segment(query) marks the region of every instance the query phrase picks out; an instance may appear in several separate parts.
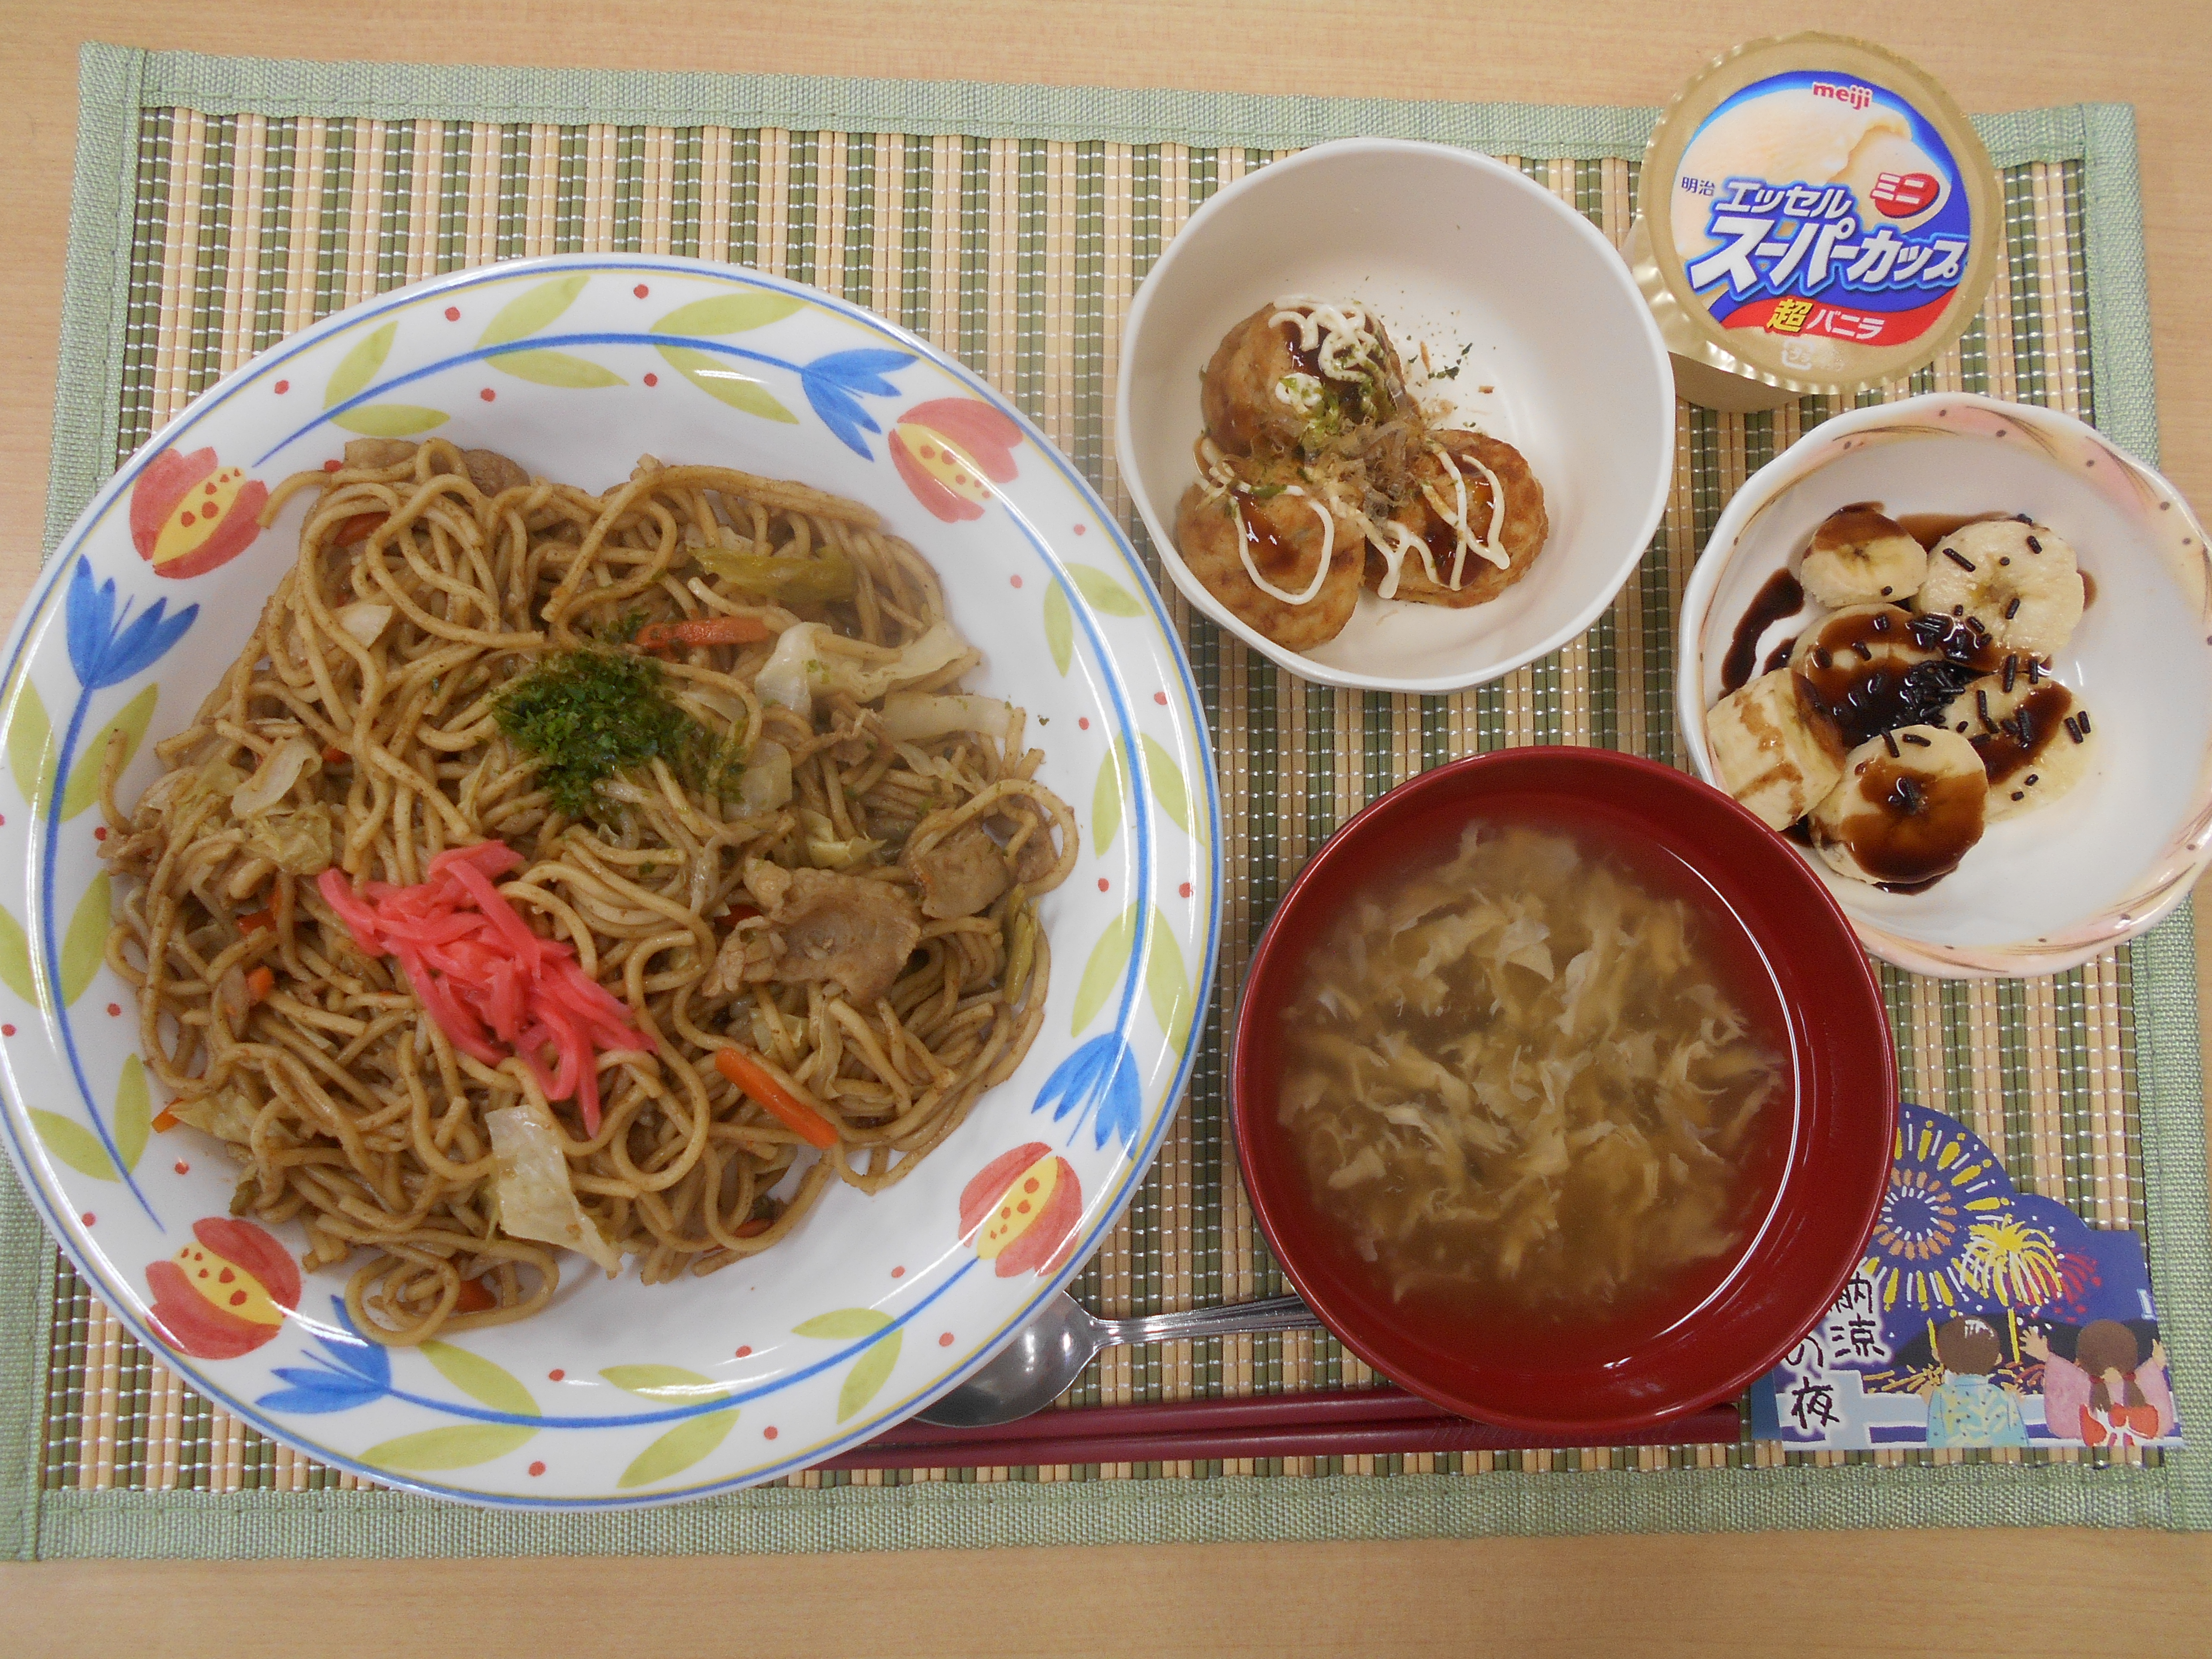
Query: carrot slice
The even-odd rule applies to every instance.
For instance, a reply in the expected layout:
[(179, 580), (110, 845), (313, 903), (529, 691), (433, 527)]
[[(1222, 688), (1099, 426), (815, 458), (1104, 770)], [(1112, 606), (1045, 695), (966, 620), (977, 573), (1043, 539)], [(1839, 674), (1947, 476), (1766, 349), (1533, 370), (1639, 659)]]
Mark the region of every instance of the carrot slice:
[(175, 1103), (172, 1103), (151, 1119), (151, 1128), (157, 1133), (164, 1133), (176, 1127), (183, 1121), (176, 1114), (174, 1108)]
[(241, 914), (237, 919), (236, 924), (241, 935), (274, 927), (273, 914), (268, 909), (264, 908)]
[(772, 1224), (766, 1218), (754, 1218), (744, 1222), (733, 1230), (733, 1236), (742, 1238), (749, 1238), (759, 1236), (767, 1231)]
[(246, 983), (250, 1001), (256, 1004), (264, 1000), (273, 993), (275, 980), (274, 971), (266, 965), (254, 967), (246, 975)]
[(389, 514), (375, 512), (354, 515), (341, 522), (333, 534), (333, 544), (343, 546), (362, 541), (371, 535), (388, 520)]
[(640, 629), (634, 641), (640, 650), (649, 652), (666, 650), (678, 646), (709, 646), (757, 643), (773, 637), (773, 630), (759, 618), (738, 616), (720, 616), (675, 622), (649, 623)]
[(734, 1047), (720, 1048), (714, 1061), (722, 1075), (810, 1144), (824, 1151), (836, 1145), (839, 1138), (836, 1128), (813, 1108), (795, 1095), (749, 1052)]
[(325, 763), (333, 766), (345, 763), (351, 758), (347, 751), (336, 744), (325, 745), (320, 756)]
[(490, 1310), (498, 1305), (496, 1297), (483, 1284), (481, 1279), (465, 1279), (461, 1283), (454, 1310), (461, 1314)]

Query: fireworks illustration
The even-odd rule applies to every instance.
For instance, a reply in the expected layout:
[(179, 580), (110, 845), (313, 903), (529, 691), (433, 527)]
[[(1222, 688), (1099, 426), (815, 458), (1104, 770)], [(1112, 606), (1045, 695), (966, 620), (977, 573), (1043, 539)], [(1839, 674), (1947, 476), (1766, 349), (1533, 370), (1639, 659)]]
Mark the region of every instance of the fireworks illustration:
[(1993, 1297), (2006, 1310), (2037, 1307), (2057, 1297), (2065, 1287), (2058, 1253), (2051, 1234), (2014, 1214), (2008, 1213), (1972, 1224), (1958, 1265), (1961, 1279), (1977, 1292)]
[(1877, 1284), (1885, 1314), (1902, 1304), (1934, 1316), (1973, 1306), (1984, 1294), (1964, 1266), (1974, 1228), (2006, 1218), (2013, 1194), (2010, 1182), (1992, 1152), (1976, 1136), (1948, 1119), (1908, 1103), (1900, 1108), (1889, 1184), (1869, 1244), (1863, 1267)]

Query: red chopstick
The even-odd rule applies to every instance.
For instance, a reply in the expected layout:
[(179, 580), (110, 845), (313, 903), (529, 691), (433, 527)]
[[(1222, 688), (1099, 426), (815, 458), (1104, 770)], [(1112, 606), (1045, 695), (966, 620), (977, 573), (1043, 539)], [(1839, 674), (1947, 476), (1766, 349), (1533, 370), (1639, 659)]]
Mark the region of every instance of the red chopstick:
[[(1048, 1411), (1014, 1423), (977, 1429), (947, 1429), (911, 1421), (817, 1467), (831, 1469), (1000, 1467), (1534, 1449), (1558, 1445), (1561, 1437), (1503, 1429), (1442, 1413), (1426, 1401), (1393, 1389)], [(1598, 1438), (1601, 1444), (1734, 1443), (1740, 1437), (1740, 1418), (1733, 1404), (1708, 1407), (1651, 1429)]]

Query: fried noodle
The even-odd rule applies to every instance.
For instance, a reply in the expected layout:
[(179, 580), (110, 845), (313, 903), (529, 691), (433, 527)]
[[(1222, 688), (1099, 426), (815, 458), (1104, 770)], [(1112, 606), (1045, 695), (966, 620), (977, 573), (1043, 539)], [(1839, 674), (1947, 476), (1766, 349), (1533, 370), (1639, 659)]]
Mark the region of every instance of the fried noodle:
[[(935, 571), (866, 507), (799, 484), (649, 459), (605, 496), (534, 477), (492, 453), (374, 440), (350, 444), (342, 465), (287, 480), (266, 509), (313, 490), (299, 548), (248, 642), (188, 727), (155, 747), (164, 771), (129, 812), (116, 803), (122, 744), (105, 755), (106, 854), (123, 876), (107, 961), (138, 989), (139, 1047), (176, 1120), (217, 1137), (245, 1168), (233, 1212), (304, 1227), (309, 1271), (357, 1258), (344, 1297), (361, 1329), (390, 1345), (521, 1318), (544, 1306), (561, 1280), (556, 1243), (504, 1230), (497, 1124), (549, 1123), (595, 1260), (634, 1255), (647, 1284), (708, 1272), (775, 1249), (835, 1181), (873, 1192), (908, 1174), (1024, 1056), (1043, 1015), (1050, 954), (1034, 900), (1065, 879), (1077, 856), (1073, 816), (1036, 778), (1022, 710), (957, 690), (981, 655), (952, 634)], [(365, 951), (317, 884), (331, 869), (356, 888), (422, 884), (440, 853), (492, 840), (521, 855), (496, 890), (538, 936), (570, 945), (582, 972), (624, 1005), (640, 1045), (592, 1052), (601, 1107), (595, 1133), (573, 1101), (545, 1098), (544, 1067), (514, 1052), (493, 1065), (455, 1045), (392, 957)], [(643, 629), (720, 618), (753, 618), (752, 642), (672, 645), (652, 672), (720, 760), (690, 769), (660, 757), (602, 779), (588, 811), (563, 812), (537, 755), (501, 726), (501, 698), (530, 671), (575, 653), (636, 657)], [(785, 1100), (781, 1114), (739, 1088), (714, 1061), (733, 1046)], [(868, 943), (912, 937), (911, 952), (868, 969)], [(789, 1118), (818, 1117), (819, 1154)]]

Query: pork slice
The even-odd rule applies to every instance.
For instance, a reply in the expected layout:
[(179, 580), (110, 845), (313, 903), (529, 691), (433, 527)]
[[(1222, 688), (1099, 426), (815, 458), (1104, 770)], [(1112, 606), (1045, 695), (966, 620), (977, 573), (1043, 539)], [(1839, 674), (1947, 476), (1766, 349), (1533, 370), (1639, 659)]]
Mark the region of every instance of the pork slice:
[(909, 892), (884, 882), (811, 869), (792, 870), (757, 860), (745, 869), (744, 882), (783, 946), (776, 962), (776, 978), (790, 982), (835, 981), (857, 1006), (871, 1006), (891, 988), (918, 944), (921, 929), (919, 908)]
[(902, 862), (922, 890), (921, 912), (933, 919), (954, 919), (978, 914), (1005, 892), (1012, 882), (1006, 855), (979, 822), (971, 821), (921, 853), (909, 849)]
[(461, 459), (470, 479), (482, 495), (494, 496), (507, 489), (527, 486), (531, 481), (530, 474), (519, 464), (500, 453), (478, 447), (463, 452)]

